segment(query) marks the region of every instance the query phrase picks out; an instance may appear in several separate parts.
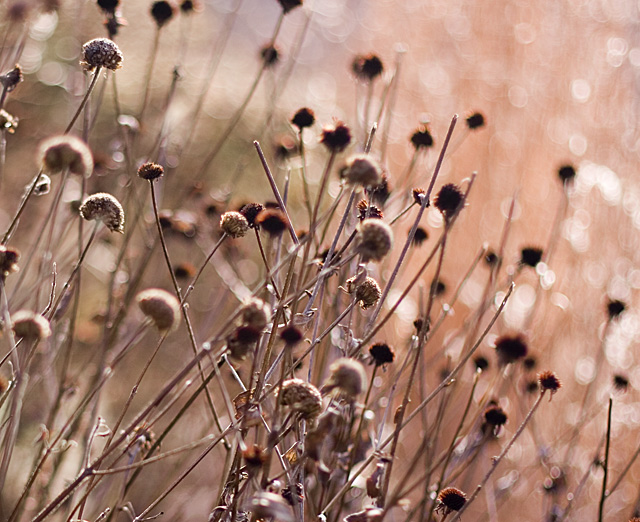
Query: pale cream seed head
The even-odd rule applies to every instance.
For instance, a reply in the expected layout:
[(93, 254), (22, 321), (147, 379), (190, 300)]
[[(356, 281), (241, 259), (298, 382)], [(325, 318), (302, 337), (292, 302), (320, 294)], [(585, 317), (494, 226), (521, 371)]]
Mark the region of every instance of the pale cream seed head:
[(380, 219), (369, 218), (364, 220), (358, 225), (356, 239), (356, 251), (362, 255), (363, 261), (380, 261), (386, 256), (392, 247), (393, 241), (393, 234), (391, 228)]
[(122, 67), (123, 56), (117, 45), (113, 41), (106, 38), (98, 38), (89, 41), (83, 45), (82, 52), (82, 59), (80, 63), (85, 70), (91, 71), (98, 67), (109, 69), (114, 71)]
[(239, 238), (245, 236), (249, 229), (249, 224), (244, 215), (239, 212), (230, 211), (225, 213), (221, 216), (220, 223), (221, 230), (232, 238)]
[(94, 166), (93, 156), (87, 144), (77, 137), (65, 135), (51, 137), (41, 142), (38, 148), (38, 157), (42, 170), (48, 174), (56, 174), (64, 171), (68, 169), (70, 173), (81, 175), (86, 177), (90, 176), (93, 170)]
[(121, 233), (124, 233), (124, 211), (118, 200), (110, 194), (106, 193), (97, 193), (87, 197), (79, 208), (80, 216), (86, 220), (101, 220), (109, 230)]
[(33, 341), (47, 339), (51, 334), (50, 322), (43, 316), (28, 310), (21, 310), (11, 315), (12, 328), (16, 337), (22, 338)]
[(161, 332), (169, 330), (174, 330), (178, 325), (180, 321), (180, 303), (174, 295), (162, 289), (156, 288), (152, 288), (142, 291), (137, 295), (136, 300), (140, 309), (154, 324)]

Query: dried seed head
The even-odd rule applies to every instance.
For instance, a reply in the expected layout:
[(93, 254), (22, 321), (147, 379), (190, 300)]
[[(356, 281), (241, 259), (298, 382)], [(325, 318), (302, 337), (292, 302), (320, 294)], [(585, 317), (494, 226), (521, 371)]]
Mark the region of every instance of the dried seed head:
[(619, 391), (626, 392), (629, 386), (629, 381), (627, 377), (621, 374), (615, 374), (613, 378), (613, 384), (615, 389)]
[(507, 421), (507, 415), (501, 407), (494, 404), (485, 409), (483, 416), (483, 422), (482, 429), (483, 433), (491, 433), (495, 436), (497, 436), (501, 428)]
[(180, 5), (180, 9), (182, 13), (187, 14), (193, 13), (201, 10), (201, 5), (194, 0), (183, 0)]
[(164, 170), (163, 166), (150, 162), (148, 162), (141, 165), (138, 169), (137, 173), (140, 178), (151, 181), (159, 178), (163, 176)]
[(249, 326), (240, 326), (234, 330), (232, 334), (227, 339), (227, 347), (229, 350), (229, 354), (233, 359), (240, 360), (244, 360), (248, 353), (254, 349), (255, 349), (257, 341), (260, 339), (261, 331)]
[(365, 387), (366, 377), (364, 368), (360, 362), (354, 359), (346, 358), (341, 358), (334, 362), (329, 368), (330, 374), (321, 391), (324, 394), (328, 393), (335, 389), (342, 393), (346, 398), (355, 400)]
[[(418, 205), (422, 205), (423, 200), (426, 196), (425, 190), (421, 188), (416, 188), (412, 189), (412, 195), (414, 202)], [(428, 207), (429, 205), (429, 201), (427, 201), (426, 206)]]
[(292, 118), (291, 123), (295, 126), (301, 131), (305, 128), (310, 127), (315, 123), (315, 117), (314, 112), (310, 109), (305, 107), (298, 110)]
[(418, 227), (415, 232), (412, 243), (416, 246), (420, 246), (427, 240), (429, 236), (427, 231), (422, 227)]
[(486, 357), (479, 355), (474, 358), (473, 361), (476, 368), (476, 370), (483, 371), (487, 370), (489, 366), (489, 361)]
[(607, 304), (607, 311), (609, 319), (612, 320), (620, 316), (626, 309), (626, 305), (623, 301), (619, 300), (609, 300)]
[(196, 275), (197, 271), (196, 267), (192, 264), (187, 262), (183, 262), (175, 266), (174, 270), (174, 274), (177, 279), (183, 279), (192, 278)]
[(562, 384), (555, 374), (551, 371), (544, 371), (538, 374), (538, 380), (542, 393), (549, 390), (552, 396), (561, 388)]
[(453, 487), (448, 487), (440, 491), (437, 499), (438, 505), (435, 511), (442, 512), (445, 516), (454, 511), (460, 511), (466, 502), (466, 497), (465, 493), (458, 489)]
[(160, 0), (153, 3), (150, 11), (151, 15), (159, 28), (163, 26), (173, 17), (174, 13), (174, 8), (172, 4), (168, 1)]
[(537, 359), (533, 356), (527, 356), (523, 361), (523, 365), (525, 369), (525, 370), (530, 371), (534, 369), (536, 367), (537, 363)]
[(498, 263), (499, 259), (498, 255), (493, 251), (489, 250), (487, 252), (484, 257), (484, 261), (489, 267), (493, 267), (494, 266)]
[(349, 183), (354, 184), (361, 185), (365, 187), (372, 187), (378, 185), (382, 179), (382, 169), (378, 162), (373, 159), (370, 155), (364, 154), (357, 154), (348, 158), (346, 164), (346, 168), (344, 172), (344, 176)]
[(180, 303), (174, 295), (162, 289), (156, 288), (149, 288), (139, 293), (135, 298), (140, 309), (154, 324), (161, 332), (173, 330), (178, 326), (180, 319)]
[(382, 172), (381, 177), (381, 181), (376, 185), (370, 188), (369, 191), (372, 201), (373, 201), (381, 205), (384, 205), (388, 199), (391, 193), (391, 187), (390, 187), (388, 175)]
[(350, 129), (343, 122), (337, 121), (332, 125), (323, 128), (322, 135), (320, 142), (326, 146), (331, 152), (341, 152), (348, 146), (351, 141), (351, 136)]
[(271, 236), (280, 236), (287, 228), (287, 219), (283, 212), (278, 209), (271, 208), (262, 211), (255, 220), (256, 225), (263, 229), (265, 231)]
[(50, 322), (43, 316), (27, 310), (21, 310), (11, 315), (12, 328), (16, 337), (23, 338), (30, 341), (42, 340), (48, 338), (51, 334)]
[(294, 378), (283, 382), (280, 394), (280, 403), (289, 407), (293, 411), (300, 414), (304, 418), (313, 418), (318, 416), (322, 410), (322, 397), (318, 389), (313, 385), (300, 379)]
[(378, 56), (374, 54), (370, 54), (366, 55), (359, 55), (355, 57), (352, 63), (352, 70), (357, 78), (366, 81), (372, 81), (376, 78), (381, 75), (384, 69), (382, 62)]
[[(362, 309), (365, 310), (376, 305), (380, 298), (382, 293), (379, 284), (371, 277), (366, 277), (362, 282), (356, 286), (355, 291), (356, 301), (358, 301)], [(346, 282), (348, 288), (352, 287), (356, 280), (357, 275)]]
[(246, 218), (239, 212), (230, 211), (225, 213), (221, 216), (220, 223), (220, 227), (224, 233), (233, 238), (244, 237), (249, 229), (249, 224)]
[(435, 205), (441, 212), (446, 219), (451, 218), (459, 209), (463, 200), (463, 194), (459, 187), (454, 184), (445, 184), (440, 190), (435, 199)]
[(388, 344), (384, 343), (374, 343), (369, 349), (369, 353), (375, 365), (379, 367), (393, 362), (395, 357), (395, 352)]
[(267, 67), (271, 67), (275, 65), (279, 62), (281, 54), (279, 50), (275, 45), (271, 44), (267, 44), (260, 49), (260, 55), (264, 63)]
[(18, 118), (14, 117), (5, 110), (0, 108), (0, 129), (4, 129), (10, 134), (14, 134), (17, 127), (19, 122)]
[(393, 241), (393, 234), (390, 227), (380, 219), (374, 219), (370, 218), (364, 220), (358, 225), (356, 238), (357, 242), (356, 251), (362, 255), (363, 261), (380, 261), (385, 257), (392, 247)]
[(302, 5), (304, 1), (300, 0), (278, 0), (283, 10), (284, 14), (286, 14), (295, 8)]
[(298, 344), (303, 338), (303, 333), (297, 327), (293, 326), (288, 326), (280, 331), (280, 338), (288, 345), (292, 346)]
[(535, 268), (542, 259), (543, 252), (542, 248), (536, 247), (526, 247), (521, 250), (520, 264), (524, 266)]
[(92, 173), (94, 166), (93, 157), (89, 148), (83, 141), (73, 136), (65, 135), (63, 136), (54, 136), (43, 141), (39, 145), (37, 155), (42, 168), (47, 174), (56, 174), (68, 169), (71, 173), (88, 177)]
[(439, 296), (445, 293), (446, 291), (446, 285), (442, 280), (438, 279), (437, 280), (433, 280), (430, 287), (431, 292), (433, 296)]
[(34, 195), (39, 196), (45, 195), (49, 193), (51, 185), (51, 181), (50, 177), (45, 174), (41, 174), (38, 179), (35, 186), (34, 191)]
[(483, 114), (479, 112), (474, 112), (476, 113), (471, 114), (466, 118), (466, 122), (467, 126), (470, 130), (474, 130), (483, 127), (485, 124), (485, 119)]
[(501, 365), (505, 365), (526, 357), (528, 349), (524, 336), (520, 335), (503, 335), (496, 340), (495, 347), (498, 357), (499, 362)]
[(271, 313), (268, 305), (264, 303), (261, 299), (253, 297), (245, 302), (240, 311), (241, 320), (244, 325), (249, 326), (258, 331), (262, 331), (270, 320), (271, 318)]
[(82, 59), (79, 64), (87, 71), (91, 71), (98, 67), (109, 69), (114, 71), (122, 67), (123, 56), (117, 45), (111, 40), (104, 38), (98, 38), (89, 41), (83, 45), (82, 52)]
[(411, 136), (410, 140), (415, 149), (419, 150), (432, 147), (434, 143), (433, 137), (430, 132), (426, 126), (421, 126)]
[(22, 71), (20, 66), (16, 64), (13, 69), (10, 70), (1, 75), (0, 76), (0, 83), (6, 92), (12, 92), (23, 79)]
[(362, 200), (357, 203), (356, 207), (358, 211), (358, 219), (361, 221), (367, 218), (382, 219), (384, 216), (383, 211), (374, 205), (370, 205), (366, 200)]
[(567, 185), (573, 182), (575, 178), (576, 174), (575, 169), (573, 165), (568, 164), (561, 166), (558, 170), (558, 176), (563, 185)]
[(106, 13), (110, 14), (114, 14), (118, 7), (120, 2), (119, 0), (97, 0), (98, 6)]
[(242, 456), (245, 461), (249, 467), (256, 468), (260, 467), (267, 461), (266, 455), (263, 448), (257, 444), (253, 444), (242, 451)]
[(7, 277), (10, 273), (17, 272), (19, 268), (17, 262), (20, 256), (20, 252), (17, 249), (3, 245), (0, 245), (0, 277)]
[(80, 207), (79, 212), (82, 218), (86, 220), (101, 220), (110, 231), (115, 232), (124, 233), (124, 211), (119, 201), (113, 195), (106, 193), (97, 193), (86, 198)]
[(250, 228), (257, 228), (256, 219), (259, 214), (264, 210), (264, 206), (259, 203), (250, 203), (245, 205), (240, 209), (240, 213), (245, 217), (248, 223)]

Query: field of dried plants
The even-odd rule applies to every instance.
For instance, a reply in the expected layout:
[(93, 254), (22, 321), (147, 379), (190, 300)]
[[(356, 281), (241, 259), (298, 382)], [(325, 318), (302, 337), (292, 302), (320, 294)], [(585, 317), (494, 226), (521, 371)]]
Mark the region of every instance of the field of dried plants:
[(640, 324), (635, 295), (640, 286), (640, 185), (634, 177), (640, 148), (640, 6), (629, 0), (496, 1), (184, 0), (3, 0), (0, 9), (0, 520), (134, 522), (153, 520), (378, 522), (383, 521), (500, 521), (516, 516), (525, 521), (630, 520), (640, 516), (640, 360), (636, 351)]

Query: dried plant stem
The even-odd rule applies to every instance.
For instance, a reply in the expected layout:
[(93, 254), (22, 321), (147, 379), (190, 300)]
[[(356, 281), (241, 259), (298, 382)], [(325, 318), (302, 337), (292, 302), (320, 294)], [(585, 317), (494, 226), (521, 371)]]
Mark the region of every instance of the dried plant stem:
[(93, 76), (81, 103), (64, 132), (64, 134), (68, 134), (70, 132), (82, 111), (84, 109), (95, 86), (99, 77), (102, 67), (98, 65), (93, 73)]
[(605, 502), (607, 498), (607, 484), (609, 465), (609, 457), (611, 433), (613, 398), (611, 396), (609, 400), (607, 422), (607, 427), (605, 449), (605, 454), (603, 466), (603, 477), (598, 514), (598, 522), (603, 522)]
[(145, 77), (143, 99), (141, 108), (137, 119), (141, 126), (143, 121), (145, 113), (148, 103), (152, 77), (155, 64), (158, 52), (160, 35), (161, 35), (161, 26), (156, 26), (156, 28), (152, 48), (151, 55), (147, 62), (148, 65)]
[(34, 192), (41, 175), (43, 172), (41, 169), (33, 179), (26, 193), (22, 199), (18, 208), (9, 226), (2, 239), (1, 244), (6, 245), (11, 237), (14, 231), (25, 208), (27, 203)]

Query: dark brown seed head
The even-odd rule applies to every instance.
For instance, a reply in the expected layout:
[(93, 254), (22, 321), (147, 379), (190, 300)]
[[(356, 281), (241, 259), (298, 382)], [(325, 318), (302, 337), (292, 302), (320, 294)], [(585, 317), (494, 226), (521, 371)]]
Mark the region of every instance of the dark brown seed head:
[(271, 67), (277, 64), (280, 58), (280, 53), (278, 49), (275, 45), (271, 44), (267, 44), (260, 49), (260, 55), (263, 61), (267, 67)]
[(502, 408), (496, 405), (492, 405), (485, 409), (483, 416), (485, 425), (486, 424), (493, 427), (499, 427), (504, 425), (507, 421), (507, 415)]
[(626, 309), (626, 305), (623, 301), (619, 300), (609, 300), (607, 304), (607, 311), (609, 319), (612, 320), (620, 316)]
[(415, 232), (413, 240), (413, 244), (418, 247), (422, 245), (422, 243), (428, 239), (428, 232), (422, 227), (418, 227)]
[(366, 375), (362, 365), (358, 360), (347, 358), (340, 358), (329, 367), (330, 375), (321, 390), (322, 393), (328, 393), (335, 389), (342, 393), (348, 400), (356, 399), (359, 394), (363, 391), (366, 381)]
[(294, 378), (283, 382), (280, 394), (280, 403), (288, 407), (293, 411), (300, 414), (304, 418), (313, 418), (318, 416), (322, 410), (322, 396), (319, 390), (313, 385), (300, 379)]
[(163, 26), (173, 17), (174, 13), (174, 7), (170, 2), (162, 0), (153, 2), (150, 12), (152, 17), (156, 23), (159, 28)]
[(349, 144), (351, 140), (351, 136), (350, 129), (343, 123), (337, 120), (333, 125), (327, 126), (323, 128), (322, 135), (320, 142), (326, 146), (331, 152), (339, 152), (344, 150)]
[(391, 191), (388, 175), (383, 171), (380, 182), (376, 185), (370, 188), (369, 192), (372, 200), (376, 203), (380, 205), (384, 205), (388, 199), (390, 195)]
[(187, 262), (177, 264), (174, 269), (174, 274), (177, 279), (184, 279), (193, 278), (197, 271), (195, 266)]
[(0, 83), (6, 92), (11, 92), (16, 88), (19, 83), (23, 81), (23, 77), (21, 67), (17, 64), (10, 70), (1, 75), (0, 76)]
[(435, 205), (441, 212), (446, 219), (451, 218), (459, 209), (463, 200), (463, 194), (459, 187), (454, 184), (445, 184), (440, 190), (435, 199)]
[(476, 368), (476, 370), (483, 371), (487, 370), (489, 366), (489, 360), (485, 357), (481, 355), (474, 357), (473, 361)]
[(575, 180), (576, 173), (575, 169), (573, 165), (568, 164), (561, 166), (558, 170), (558, 176), (563, 185), (567, 185), (573, 182), (574, 178)]
[(438, 506), (435, 510), (443, 513), (443, 515), (447, 515), (454, 511), (460, 511), (466, 502), (466, 497), (465, 493), (458, 489), (453, 487), (448, 487), (440, 491), (437, 498)]
[(521, 250), (520, 264), (524, 266), (528, 266), (534, 268), (536, 267), (538, 263), (542, 260), (543, 250), (537, 247), (526, 247)]
[(357, 203), (356, 207), (358, 211), (358, 219), (361, 221), (367, 218), (382, 219), (384, 216), (383, 211), (374, 205), (370, 205), (366, 200), (362, 200)]
[(240, 213), (246, 218), (250, 228), (257, 228), (256, 220), (257, 216), (264, 210), (264, 206), (259, 203), (249, 203), (240, 208)]
[(164, 169), (161, 165), (150, 162), (146, 162), (140, 166), (137, 173), (140, 178), (151, 181), (162, 177), (164, 173)]
[(378, 185), (382, 179), (382, 169), (378, 162), (369, 155), (365, 154), (355, 154), (347, 159), (344, 175), (345, 179), (350, 183), (360, 185), (366, 187), (372, 187)]
[(101, 220), (110, 231), (115, 232), (124, 233), (124, 223), (125, 221), (123, 208), (118, 200), (110, 194), (106, 193), (98, 193), (87, 197), (80, 207), (79, 212), (82, 218), (86, 220)]
[(379, 261), (383, 259), (392, 248), (393, 240), (393, 234), (390, 227), (380, 219), (373, 219), (369, 218), (360, 222), (357, 229), (356, 242), (357, 240), (356, 248), (357, 252), (361, 254), (364, 262)]
[(467, 127), (471, 130), (474, 130), (483, 127), (485, 124), (485, 119), (483, 114), (479, 112), (475, 112), (467, 117), (466, 120)]
[(256, 225), (273, 237), (281, 235), (287, 228), (287, 219), (283, 212), (277, 209), (265, 209), (257, 217), (255, 221)]
[(23, 338), (30, 341), (42, 340), (47, 338), (51, 335), (51, 331), (49, 321), (43, 316), (27, 310), (21, 310), (11, 315), (12, 328), (16, 337)]
[(526, 357), (528, 349), (526, 341), (522, 335), (503, 335), (496, 340), (495, 347), (499, 362), (501, 365), (505, 365)]
[(96, 67), (100, 67), (115, 71), (122, 67), (123, 56), (117, 45), (111, 40), (104, 38), (96, 38), (84, 44), (82, 50), (82, 59), (80, 64), (86, 71), (93, 71)]
[(295, 8), (302, 5), (304, 1), (300, 0), (278, 0), (283, 10), (284, 14), (286, 14)]
[(549, 371), (545, 371), (538, 374), (538, 380), (542, 393), (549, 390), (552, 396), (560, 389), (562, 385), (560, 380), (556, 376), (553, 372)]
[(395, 357), (395, 352), (388, 344), (384, 343), (374, 343), (369, 349), (369, 353), (375, 365), (379, 367), (393, 362)]
[(300, 130), (300, 131), (305, 128), (310, 127), (315, 123), (315, 117), (314, 112), (310, 109), (305, 107), (298, 110), (292, 118), (290, 122)]
[(253, 297), (247, 300), (243, 305), (240, 311), (241, 320), (244, 325), (249, 326), (260, 332), (264, 329), (271, 318), (271, 313), (268, 305), (264, 303), (261, 299)]
[[(423, 200), (426, 196), (425, 190), (421, 188), (416, 188), (412, 189), (412, 196), (415, 203), (419, 205), (422, 205)], [(429, 206), (429, 202), (427, 202), (426, 206), (428, 207)]]
[(17, 262), (20, 256), (20, 252), (17, 249), (3, 245), (0, 245), (0, 277), (5, 277), (12, 273), (17, 272), (19, 268), (18, 267)]
[(240, 326), (235, 329), (227, 339), (227, 347), (231, 358), (239, 361), (244, 360), (248, 353), (255, 348), (258, 341), (261, 335), (261, 331), (249, 326)]
[[(355, 289), (356, 300), (360, 305), (363, 310), (365, 310), (374, 306), (378, 303), (382, 293), (379, 285), (376, 280), (371, 277), (367, 277)], [(347, 286), (349, 286), (349, 281), (347, 281)]]
[(181, 12), (185, 14), (189, 14), (201, 10), (201, 6), (200, 3), (194, 0), (183, 0), (180, 5)]
[(221, 216), (220, 223), (220, 227), (222, 231), (232, 238), (239, 238), (245, 236), (249, 229), (249, 225), (247, 220), (240, 212), (230, 211), (225, 213)]
[(537, 359), (533, 356), (527, 356), (523, 361), (523, 365), (525, 369), (529, 371), (534, 369), (536, 367), (537, 363)]
[(498, 262), (499, 258), (497, 254), (493, 251), (490, 250), (485, 254), (484, 258), (484, 262), (490, 267), (491, 267), (495, 266)]
[(288, 326), (280, 331), (280, 338), (288, 345), (292, 346), (298, 344), (303, 339), (303, 335), (302, 331), (298, 328), (294, 326)]
[(178, 325), (180, 321), (180, 303), (174, 295), (162, 289), (156, 288), (149, 288), (139, 293), (136, 297), (137, 304), (140, 309), (153, 323), (160, 332), (164, 332), (174, 330)]
[(97, 0), (97, 4), (105, 13), (110, 14), (115, 14), (121, 0)]
[(369, 54), (367, 55), (359, 55), (355, 57), (352, 63), (352, 70), (357, 78), (366, 81), (372, 81), (382, 74), (384, 68), (382, 62), (378, 56), (374, 54)]
[(433, 146), (434, 142), (433, 138), (430, 132), (426, 126), (421, 126), (411, 135), (410, 141), (416, 150), (422, 149), (429, 148)]
[(431, 293), (435, 296), (439, 296), (445, 293), (446, 291), (446, 285), (442, 280), (438, 279), (437, 280), (433, 280), (431, 284)]
[(627, 377), (621, 374), (615, 374), (613, 378), (613, 384), (616, 390), (626, 392), (629, 386), (629, 381)]
[(81, 139), (68, 135), (63, 136), (54, 136), (43, 141), (38, 148), (38, 157), (43, 171), (49, 174), (56, 174), (65, 171), (67, 168), (71, 173), (87, 177), (91, 175), (94, 167), (93, 157), (89, 148)]
[(263, 448), (256, 444), (252, 444), (242, 451), (242, 457), (249, 467), (254, 468), (258, 468), (262, 466), (266, 461), (266, 454)]

